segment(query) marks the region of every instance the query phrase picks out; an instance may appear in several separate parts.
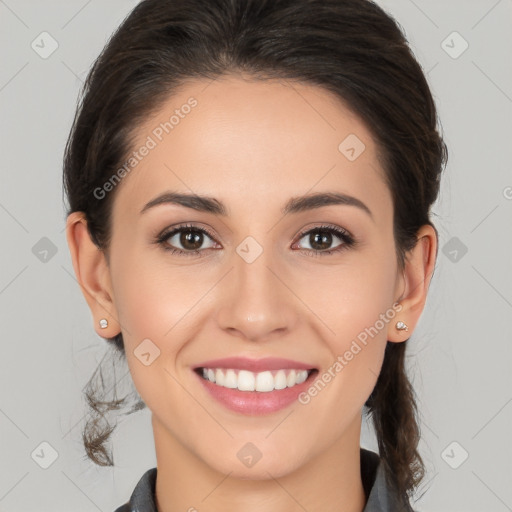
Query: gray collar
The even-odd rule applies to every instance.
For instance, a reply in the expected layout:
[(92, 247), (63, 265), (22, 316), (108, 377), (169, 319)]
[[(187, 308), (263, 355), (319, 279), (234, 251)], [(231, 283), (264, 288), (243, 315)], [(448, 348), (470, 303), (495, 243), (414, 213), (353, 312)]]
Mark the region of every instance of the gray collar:
[[(361, 475), (367, 502), (363, 512), (414, 512), (406, 497), (400, 498), (391, 486), (386, 481), (384, 468), (377, 453), (360, 447), (361, 459)], [(137, 484), (128, 502), (115, 510), (115, 512), (157, 512), (155, 500), (155, 489), (157, 468), (151, 468), (145, 472)]]

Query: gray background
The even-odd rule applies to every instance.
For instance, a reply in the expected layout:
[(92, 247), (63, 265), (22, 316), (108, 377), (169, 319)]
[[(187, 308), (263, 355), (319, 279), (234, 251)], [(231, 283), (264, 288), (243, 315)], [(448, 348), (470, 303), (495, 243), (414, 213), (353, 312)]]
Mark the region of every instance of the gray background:
[[(2, 339), (0, 363), (0, 511), (110, 511), (126, 501), (142, 473), (156, 463), (148, 409), (125, 418), (112, 438), (116, 468), (100, 468), (85, 460), (80, 434), (86, 412), (81, 390), (106, 350), (106, 343), (95, 334), (89, 310), (75, 279), (64, 232), (65, 221), (61, 185), (61, 162), (79, 88), (89, 68), (114, 29), (137, 2), (133, 0), (50, 1), (0, 0), (0, 91), (1, 127), (0, 222), (2, 238), (0, 285)], [(408, 368), (418, 396), (422, 422), (421, 454), (429, 470), (414, 506), (418, 511), (471, 511), (500, 512), (512, 509), (512, 324), (512, 148), (512, 0), (383, 0), (378, 2), (398, 19), (404, 29), (433, 89), (450, 155), (434, 217), (440, 236), (440, 253), (427, 304), (419, 326), (409, 342)], [(56, 51), (44, 60), (30, 45), (45, 30), (59, 43)], [(375, 438), (365, 425), (362, 445), (376, 450)], [(59, 456), (46, 470), (39, 466), (50, 463), (52, 450), (41, 442), (48, 442)], [(461, 55), (465, 39), (469, 46)]]

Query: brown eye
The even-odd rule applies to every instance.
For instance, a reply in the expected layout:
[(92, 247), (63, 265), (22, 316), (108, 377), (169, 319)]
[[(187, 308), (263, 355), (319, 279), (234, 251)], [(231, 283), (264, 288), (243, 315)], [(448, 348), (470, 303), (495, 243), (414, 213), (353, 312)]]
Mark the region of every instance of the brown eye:
[[(321, 255), (331, 254), (342, 250), (347, 247), (353, 246), (355, 242), (351, 235), (346, 231), (340, 228), (333, 226), (320, 226), (301, 233), (300, 240), (305, 239), (309, 246), (304, 249), (307, 253), (311, 253)], [(336, 242), (337, 238), (340, 242), (333, 246), (331, 245)]]
[(180, 231), (178, 239), (183, 248), (187, 250), (196, 250), (200, 248), (203, 242), (203, 236), (204, 236), (201, 232), (195, 231), (190, 231)]
[[(196, 255), (202, 253), (207, 249), (213, 248), (215, 244), (213, 237), (206, 229), (190, 225), (184, 225), (176, 227), (169, 231), (165, 232), (157, 238), (156, 242), (162, 245), (164, 249), (173, 253), (183, 255)], [(204, 247), (204, 245), (208, 239), (212, 242), (210, 246)]]
[(316, 250), (320, 250), (320, 251), (328, 249), (332, 245), (333, 241), (333, 234), (329, 232), (325, 231), (318, 231), (312, 232), (308, 235), (308, 240), (311, 249)]

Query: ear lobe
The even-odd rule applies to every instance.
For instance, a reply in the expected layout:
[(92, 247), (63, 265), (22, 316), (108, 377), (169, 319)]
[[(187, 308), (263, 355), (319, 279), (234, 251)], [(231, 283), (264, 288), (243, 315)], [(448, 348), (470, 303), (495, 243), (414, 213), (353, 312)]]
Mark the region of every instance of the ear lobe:
[[(407, 254), (402, 279), (404, 290), (400, 303), (402, 308), (388, 328), (388, 341), (395, 342), (402, 342), (407, 340), (415, 329), (425, 305), (429, 287), (434, 270), (437, 253), (437, 232), (433, 226), (427, 224), (422, 226), (417, 232), (417, 243)], [(404, 330), (397, 329), (396, 323), (401, 321), (405, 323), (408, 329)]]
[[(106, 338), (114, 337), (120, 331), (114, 304), (110, 274), (104, 252), (95, 245), (90, 236), (87, 227), (87, 221), (83, 212), (73, 212), (68, 217), (66, 223), (66, 237), (76, 278), (93, 316), (95, 329), (99, 336)], [(109, 326), (103, 330), (99, 326), (100, 318), (107, 318)]]

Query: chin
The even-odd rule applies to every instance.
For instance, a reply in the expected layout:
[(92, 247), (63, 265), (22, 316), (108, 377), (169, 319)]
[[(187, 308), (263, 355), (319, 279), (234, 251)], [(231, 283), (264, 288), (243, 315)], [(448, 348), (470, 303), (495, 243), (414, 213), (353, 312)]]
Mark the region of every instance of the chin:
[(209, 465), (218, 472), (225, 474), (230, 474), (230, 477), (245, 480), (267, 480), (273, 478), (279, 478), (287, 475), (297, 470), (302, 466), (299, 460), (291, 460), (287, 457), (274, 451), (273, 456), (267, 456), (263, 452), (260, 458), (243, 462), (243, 456), (241, 456), (242, 462), (238, 457), (225, 459), (219, 464), (219, 460), (213, 461), (205, 459), (205, 463)]

